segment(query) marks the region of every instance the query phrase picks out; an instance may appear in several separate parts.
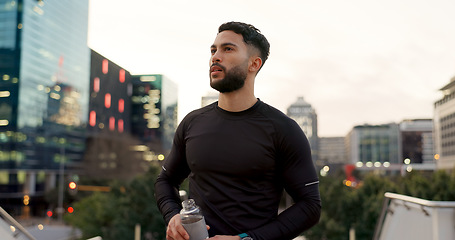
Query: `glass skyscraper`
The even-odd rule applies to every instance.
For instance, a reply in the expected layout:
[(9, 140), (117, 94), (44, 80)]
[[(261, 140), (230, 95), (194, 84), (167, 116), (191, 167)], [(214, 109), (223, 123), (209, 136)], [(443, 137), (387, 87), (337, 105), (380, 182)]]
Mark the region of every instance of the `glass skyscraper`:
[(85, 132), (88, 116), (90, 51), (87, 45), (88, 15), (88, 0), (69, 1), (49, 0), (0, 0), (0, 202), (14, 205), (14, 199), (20, 199), (25, 195), (42, 197), (45, 190), (55, 187), (57, 175), (61, 166), (70, 171), (78, 168), (85, 146)]
[(132, 107), (132, 134), (138, 138), (143, 143), (156, 153), (167, 155), (170, 151), (172, 144), (173, 138), (177, 125), (177, 104), (178, 98), (177, 91), (178, 89), (176, 84), (166, 77), (160, 74), (153, 75), (132, 75), (133, 86)]

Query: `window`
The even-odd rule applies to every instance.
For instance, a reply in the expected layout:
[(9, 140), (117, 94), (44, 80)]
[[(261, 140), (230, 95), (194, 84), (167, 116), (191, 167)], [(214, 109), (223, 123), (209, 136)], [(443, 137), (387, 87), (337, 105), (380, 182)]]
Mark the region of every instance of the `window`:
[(90, 126), (94, 127), (96, 124), (96, 113), (95, 111), (91, 111), (89, 117), (89, 122)]
[(100, 80), (97, 76), (96, 78), (94, 78), (93, 88), (94, 92), (99, 92), (100, 88)]
[(122, 68), (119, 72), (119, 81), (122, 83), (126, 82), (125, 81), (125, 70), (123, 69)]
[(110, 108), (111, 106), (111, 97), (110, 93), (106, 93), (105, 96), (105, 106), (106, 108)]
[(118, 109), (120, 113), (123, 113), (124, 111), (124, 100), (123, 99), (119, 99), (118, 104)]
[(109, 128), (111, 131), (115, 130), (115, 118), (114, 117), (110, 117), (109, 120)]
[(121, 134), (124, 130), (124, 123), (123, 119), (119, 119), (118, 122), (118, 130)]
[(102, 72), (105, 74), (109, 73), (108, 72), (108, 64), (109, 64), (107, 59), (104, 59), (102, 63)]

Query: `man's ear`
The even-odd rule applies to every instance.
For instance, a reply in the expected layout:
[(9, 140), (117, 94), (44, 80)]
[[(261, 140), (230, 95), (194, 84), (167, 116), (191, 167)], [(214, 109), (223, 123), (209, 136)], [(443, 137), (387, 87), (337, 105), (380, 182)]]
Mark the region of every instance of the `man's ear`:
[(262, 59), (258, 56), (254, 56), (256, 57), (252, 57), (251, 60), (249, 68), (249, 71), (254, 72), (258, 72), (261, 67), (263, 62), (262, 63)]

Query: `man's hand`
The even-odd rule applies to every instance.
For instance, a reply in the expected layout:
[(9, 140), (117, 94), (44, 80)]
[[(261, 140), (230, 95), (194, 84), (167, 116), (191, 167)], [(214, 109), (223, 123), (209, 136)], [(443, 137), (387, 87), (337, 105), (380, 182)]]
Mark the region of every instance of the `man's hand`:
[(173, 216), (169, 222), (166, 233), (166, 239), (169, 240), (189, 240), (189, 236), (185, 229), (184, 228), (181, 222), (180, 214), (177, 214)]
[[(190, 237), (184, 228), (181, 222), (181, 219), (180, 214), (177, 214), (173, 216), (169, 222), (168, 227), (166, 233), (166, 239), (169, 240), (189, 240)], [(207, 224), (207, 230), (211, 229), (210, 228)]]

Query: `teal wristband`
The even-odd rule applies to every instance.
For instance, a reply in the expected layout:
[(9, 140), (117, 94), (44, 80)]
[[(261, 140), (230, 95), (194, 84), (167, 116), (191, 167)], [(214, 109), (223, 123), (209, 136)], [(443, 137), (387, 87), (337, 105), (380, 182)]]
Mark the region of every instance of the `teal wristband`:
[(242, 234), (238, 234), (238, 235), (240, 238), (249, 237), (249, 235), (245, 233), (240, 233)]

